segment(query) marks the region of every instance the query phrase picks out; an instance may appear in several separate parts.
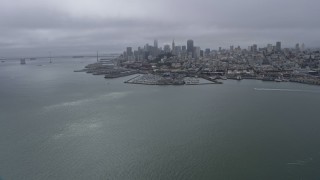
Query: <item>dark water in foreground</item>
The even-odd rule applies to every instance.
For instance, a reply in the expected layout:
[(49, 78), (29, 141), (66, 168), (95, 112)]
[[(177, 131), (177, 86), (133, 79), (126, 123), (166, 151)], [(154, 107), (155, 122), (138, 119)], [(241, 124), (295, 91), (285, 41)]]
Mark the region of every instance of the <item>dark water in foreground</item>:
[(83, 73), (74, 73), (73, 70), (82, 68), (92, 60), (78, 59), (56, 59), (53, 64), (40, 60), (29, 62), (24, 67), (17, 62), (0, 63), (0, 176), (3, 180), (32, 179), (172, 179), (263, 180), (297, 180), (301, 179), (320, 180), (320, 87), (291, 83), (278, 83), (255, 81), (224, 81), (224, 85), (182, 86), (150, 86), (123, 84), (125, 78), (106, 80), (101, 76), (94, 76)]

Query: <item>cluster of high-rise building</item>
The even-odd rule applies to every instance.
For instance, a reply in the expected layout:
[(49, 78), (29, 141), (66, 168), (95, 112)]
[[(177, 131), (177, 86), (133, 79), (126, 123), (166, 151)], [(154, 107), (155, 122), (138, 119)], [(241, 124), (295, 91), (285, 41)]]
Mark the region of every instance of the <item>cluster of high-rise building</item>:
[[(202, 58), (208, 58), (214, 56), (218, 52), (222, 52), (227, 50), (219, 46), (219, 50), (212, 50), (209, 48), (205, 48), (203, 51), (199, 46), (195, 46), (194, 40), (187, 40), (186, 45), (176, 45), (175, 41), (173, 40), (171, 45), (166, 43), (163, 47), (159, 47), (158, 41), (159, 40), (155, 39), (153, 45), (154, 46), (147, 44), (142, 47), (138, 47), (135, 51), (132, 47), (127, 47), (126, 51), (124, 51), (122, 55), (124, 60), (131, 62), (149, 60), (155, 59), (158, 55), (162, 54), (166, 54), (170, 53), (180, 60), (198, 60)], [(236, 47), (232, 45), (229, 47), (231, 48), (226, 51), (231, 52), (242, 52), (253, 53), (264, 52), (265, 54), (276, 53), (281, 53), (282, 51), (281, 42), (276, 42), (275, 45), (268, 43), (266, 47), (258, 48), (258, 44), (254, 44), (245, 49), (243, 49), (239, 46)], [(297, 43), (295, 46), (295, 51), (305, 51), (305, 45)]]
[[(253, 44), (247, 48), (232, 45), (227, 48), (219, 47), (218, 51), (208, 48), (202, 49), (196, 45), (192, 39), (186, 41), (186, 45), (176, 45), (174, 40), (169, 44), (159, 47), (158, 40), (154, 40), (153, 46), (148, 44), (135, 50), (131, 47), (127, 47), (125, 51), (118, 58), (114, 59), (117, 69), (113, 69), (101, 62), (88, 66), (87, 72), (92, 72), (95, 74), (105, 74), (105, 78), (112, 78), (130, 75), (138, 73), (145, 74), (153, 74), (156, 76), (148, 76), (148, 78), (142, 78), (138, 83), (157, 84), (165, 85), (170, 84), (174, 84), (178, 85), (183, 84), (181, 79), (184, 77), (201, 77), (210, 81), (214, 81), (217, 79), (234, 79), (238, 80), (245, 79), (257, 79), (265, 81), (287, 82), (289, 81), (303, 83), (320, 85), (320, 49), (306, 49), (304, 44), (297, 43), (293, 48), (283, 48), (280, 40), (274, 44), (269, 44), (259, 48), (257, 44)], [(164, 77), (159, 79), (155, 77)]]
[(132, 47), (127, 47), (126, 51), (120, 56), (120, 64), (125, 67), (130, 67), (141, 70), (147, 70), (150, 72), (173, 72), (200, 73), (211, 74), (216, 72), (223, 73), (229, 77), (231, 77), (236, 74), (240, 74), (244, 77), (251, 78), (266, 78), (273, 79), (289, 73), (292, 81), (300, 81), (320, 84), (320, 49), (306, 49), (304, 44), (297, 43), (293, 48), (283, 48), (280, 40), (274, 44), (269, 44), (259, 48), (257, 44), (253, 44), (247, 48), (232, 45), (228, 48), (219, 47), (217, 51), (209, 48), (202, 49), (196, 45), (192, 39), (186, 41), (186, 45), (176, 45), (175, 41), (172, 41), (172, 44), (166, 44), (160, 48), (156, 39), (151, 47), (148, 43), (144, 47), (140, 47), (136, 50), (133, 50)]
[(207, 50), (204, 54), (204, 52), (199, 46), (195, 46), (193, 40), (189, 40), (187, 41), (187, 45), (176, 45), (174, 40), (173, 40), (171, 45), (167, 44), (166, 44), (162, 47), (158, 47), (158, 40), (154, 40), (154, 42), (153, 46), (147, 44), (143, 47), (138, 47), (138, 49), (133, 51), (131, 47), (127, 47), (126, 51), (124, 51), (123, 56), (125, 60), (132, 61), (136, 61), (151, 60), (155, 58), (160, 54), (163, 54), (170, 53), (175, 56), (182, 59), (193, 59), (197, 60), (205, 55), (209, 55), (210, 51), (210, 49), (205, 49)]
[[(167, 44), (160, 48), (156, 39), (152, 47), (148, 44), (135, 50), (131, 47), (127, 47), (125, 52), (115, 59), (116, 69), (110, 68), (101, 61), (89, 66), (87, 71), (96, 74), (105, 74), (106, 78), (120, 77), (138, 73), (145, 74), (152, 74), (156, 75), (141, 79), (138, 83), (157, 84), (163, 85), (172, 84), (178, 85), (183, 84), (182, 78), (187, 77), (201, 77), (210, 81), (216, 81), (216, 79), (234, 79), (238, 80), (245, 79), (254, 79), (266, 81), (287, 82), (294, 82), (320, 85), (320, 48), (306, 49), (304, 44), (297, 43), (293, 48), (283, 48), (280, 41), (273, 44), (268, 44), (263, 47), (258, 47), (257, 43), (242, 49), (240, 46), (231, 46), (227, 48), (219, 47), (218, 51), (208, 48), (202, 49), (194, 44), (194, 40), (187, 40), (186, 45), (178, 46), (173, 40), (171, 45)], [(154, 77), (162, 77), (160, 80)]]

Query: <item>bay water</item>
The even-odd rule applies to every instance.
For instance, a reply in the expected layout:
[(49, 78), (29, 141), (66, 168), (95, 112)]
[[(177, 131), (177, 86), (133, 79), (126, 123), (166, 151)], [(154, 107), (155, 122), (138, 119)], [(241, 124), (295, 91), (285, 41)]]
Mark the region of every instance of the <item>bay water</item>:
[(122, 82), (134, 76), (114, 79), (105, 79), (101, 76), (94, 76), (90, 74), (73, 72), (96, 60), (87, 58), (55, 58), (52, 63), (43, 59), (28, 61), (26, 65), (20, 65), (18, 61), (7, 61), (0, 64), (0, 179), (6, 180), (33, 179), (154, 179), (165, 179), (270, 180), (297, 180), (301, 179), (320, 180), (320, 87), (294, 83), (285, 83), (265, 82), (254, 80), (244, 80), (240, 81), (228, 80), (219, 85), (179, 86), (153, 86), (126, 84)]

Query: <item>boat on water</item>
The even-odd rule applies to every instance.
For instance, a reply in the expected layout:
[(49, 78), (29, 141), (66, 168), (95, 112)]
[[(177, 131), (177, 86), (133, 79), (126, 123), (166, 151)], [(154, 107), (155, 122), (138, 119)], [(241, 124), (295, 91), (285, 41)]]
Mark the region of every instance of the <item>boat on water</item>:
[(6, 61), (4, 60), (0, 61), (3, 63)]
[(282, 82), (282, 79), (278, 78), (277, 78), (273, 81), (278, 82)]
[(236, 80), (242, 80), (242, 78), (239, 74), (236, 78)]

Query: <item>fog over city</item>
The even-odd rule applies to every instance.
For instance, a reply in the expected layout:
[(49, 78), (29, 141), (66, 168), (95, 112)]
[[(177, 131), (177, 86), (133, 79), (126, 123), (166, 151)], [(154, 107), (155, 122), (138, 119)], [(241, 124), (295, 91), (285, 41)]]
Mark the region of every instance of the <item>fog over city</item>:
[(217, 50), (219, 46), (227, 48), (231, 45), (246, 47), (254, 43), (260, 46), (281, 41), (284, 47), (294, 47), (295, 43), (305, 43), (307, 47), (320, 47), (320, 12), (318, 8), (320, 4), (320, 0), (310, 0), (306, 1), (296, 0), (271, 0), (267, 1), (257, 0), (230, 0), (226, 1), (220, 0), (192, 0), (188, 1), (182, 0), (113, 0), (0, 0), (1, 5), (0, 18), (0, 57), (46, 55), (50, 52), (63, 55), (95, 53), (96, 49), (103, 52), (122, 52), (126, 46), (142, 46), (146, 43), (152, 44), (154, 39), (158, 39), (160, 47), (175, 40), (176, 44), (185, 45), (188, 39), (193, 39), (196, 45), (203, 49), (207, 47)]

